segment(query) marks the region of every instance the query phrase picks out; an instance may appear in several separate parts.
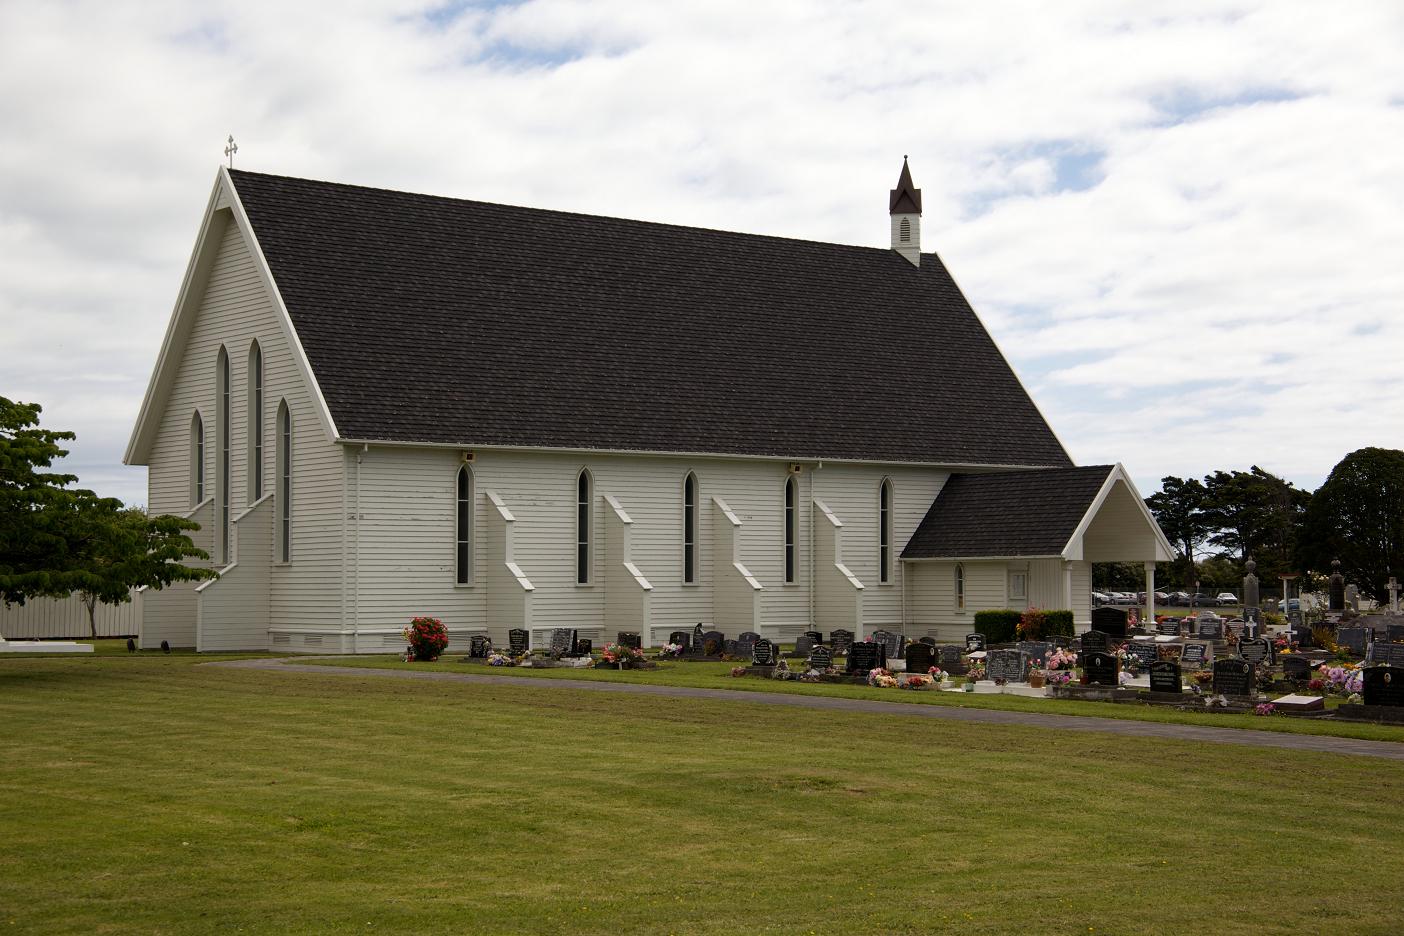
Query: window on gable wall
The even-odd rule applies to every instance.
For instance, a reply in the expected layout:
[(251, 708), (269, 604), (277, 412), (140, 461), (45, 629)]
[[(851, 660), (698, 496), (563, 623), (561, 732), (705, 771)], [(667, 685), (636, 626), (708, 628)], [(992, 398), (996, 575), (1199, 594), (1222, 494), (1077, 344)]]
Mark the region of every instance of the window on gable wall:
[(880, 483), (879, 503), (879, 583), (890, 584), (891, 576), (891, 550), (892, 528), (891, 522), (892, 508), (892, 488), (890, 480), (885, 479)]
[(695, 583), (697, 575), (698, 490), (696, 476), (690, 471), (684, 480), (683, 505), (684, 510), (683, 527), (683, 581), (688, 584)]
[(954, 571), (954, 582), (955, 604), (957, 610), (964, 610), (966, 606), (965, 601), (965, 576), (963, 565), (957, 564)]
[(589, 584), (591, 568), (591, 476), (587, 470), (581, 469), (577, 479), (577, 584)]
[(784, 496), (784, 583), (793, 584), (796, 580), (797, 500), (796, 480), (791, 476), (785, 481)]
[(458, 469), (456, 480), (456, 534), (455, 557), (455, 583), (461, 585), (472, 585), (473, 480), (471, 472), (466, 464)]
[(1008, 577), (1008, 597), (1011, 607), (1027, 602), (1027, 571), (1010, 571)]

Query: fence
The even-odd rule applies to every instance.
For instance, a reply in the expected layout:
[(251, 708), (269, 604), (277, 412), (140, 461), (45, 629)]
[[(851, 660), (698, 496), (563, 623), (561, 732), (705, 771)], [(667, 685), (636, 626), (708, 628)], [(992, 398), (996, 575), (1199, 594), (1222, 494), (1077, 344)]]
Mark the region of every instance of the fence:
[[(0, 605), (0, 637), (7, 639), (60, 639), (89, 638), (91, 634), (87, 610), (76, 595), (63, 599), (31, 599), (23, 605)], [(94, 620), (98, 637), (134, 636), (140, 632), (142, 595), (134, 592), (131, 601), (116, 606), (100, 604), (95, 607)]]

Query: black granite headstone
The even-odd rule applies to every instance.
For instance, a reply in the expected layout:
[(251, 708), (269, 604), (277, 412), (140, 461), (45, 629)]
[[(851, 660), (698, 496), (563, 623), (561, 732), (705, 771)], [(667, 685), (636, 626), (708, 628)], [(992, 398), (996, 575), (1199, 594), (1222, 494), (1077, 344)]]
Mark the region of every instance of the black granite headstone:
[(1093, 629), (1103, 632), (1110, 636), (1123, 638), (1127, 636), (1127, 612), (1122, 609), (1109, 606), (1105, 606), (1091, 610), (1091, 625)]
[(1158, 660), (1157, 646), (1153, 643), (1149, 643), (1141, 641), (1132, 641), (1126, 645), (1128, 653), (1134, 656), (1140, 666), (1145, 667)]
[(668, 643), (672, 645), (680, 645), (683, 649), (684, 653), (688, 651), (691, 643), (691, 634), (686, 631), (674, 631), (669, 634)]
[(1224, 636), (1223, 621), (1202, 619), (1197, 622), (1197, 632), (1198, 636), (1207, 640), (1222, 640)]
[(807, 659), (813, 649), (815, 644), (811, 637), (806, 634), (797, 638), (791, 656), (796, 658)]
[(470, 639), (470, 644), (469, 659), (486, 659), (491, 650), (491, 643), (490, 639), (482, 635), (473, 635)]
[(832, 667), (833, 655), (830, 649), (822, 645), (816, 645), (812, 650), (808, 659), (808, 668), (822, 671)]
[(1206, 663), (1210, 658), (1209, 646), (1201, 642), (1186, 642), (1182, 653), (1181, 662), (1185, 664), (1201, 665)]
[(1310, 661), (1300, 655), (1288, 655), (1282, 658), (1282, 667), (1284, 678), (1301, 681), (1310, 679), (1312, 672)]
[(824, 642), (822, 633), (814, 630), (805, 631), (802, 636), (807, 637), (811, 640), (812, 645), (816, 646)]
[(1255, 669), (1252, 663), (1240, 657), (1230, 658), (1214, 662), (1212, 690), (1214, 694), (1238, 697), (1251, 697), (1255, 695)]
[(925, 644), (932, 647), (936, 647), (938, 645), (938, 641), (933, 636), (925, 636), (920, 638), (917, 642)]
[(769, 640), (764, 638), (755, 640), (752, 651), (752, 660), (754, 666), (775, 666), (778, 660), (778, 652), (775, 644)]
[(738, 636), (738, 640), (743, 641), (748, 641), (753, 643), (761, 639), (760, 635), (758, 633), (750, 631), (744, 631)]
[(700, 653), (707, 656), (717, 656), (723, 653), (726, 638), (724, 633), (713, 629), (703, 634)]
[(993, 680), (1004, 679), (1010, 682), (1021, 682), (1026, 680), (1029, 666), (1028, 655), (1018, 649), (996, 649), (989, 652), (986, 663), (987, 678)]
[(1106, 687), (1114, 687), (1118, 685), (1119, 667), (1119, 660), (1112, 654), (1099, 650), (1083, 651), (1080, 659), (1085, 677), (1088, 685), (1100, 685)]
[(968, 633), (965, 639), (967, 653), (976, 652), (985, 650), (987, 646), (986, 636), (981, 633)]
[(1166, 660), (1152, 663), (1149, 670), (1150, 686), (1152, 692), (1180, 693), (1183, 691), (1180, 667), (1178, 663)]
[(939, 665), (942, 670), (957, 675), (964, 675), (968, 670), (963, 661), (962, 654), (962, 648), (957, 645), (944, 645), (938, 648), (938, 655)]
[(1388, 624), (1386, 627), (1386, 638), (1389, 643), (1404, 643), (1404, 625), (1398, 624)]
[(640, 634), (636, 632), (618, 632), (617, 637), (617, 643), (622, 646), (634, 649), (642, 649), (642, 642)]
[(703, 655), (705, 651), (705, 634), (700, 623), (694, 627), (691, 634), (691, 638), (688, 651), (691, 655)]
[(830, 641), (832, 650), (834, 654), (839, 656), (846, 655), (853, 643), (854, 634), (851, 630), (841, 629), (836, 629), (830, 633)]
[(1027, 654), (1031, 667), (1043, 667), (1046, 663), (1053, 650), (1053, 643), (1044, 641), (1021, 641), (1016, 644), (1016, 649), (1020, 650)]
[(873, 669), (885, 667), (884, 649), (882, 645), (872, 641), (855, 642), (849, 649), (848, 658), (848, 671), (857, 674), (866, 674)]
[(587, 657), (591, 655), (593, 646), (591, 638), (577, 638), (575, 642), (573, 655), (576, 657)]
[(526, 629), (514, 628), (509, 631), (509, 651), (512, 656), (520, 656), (527, 653), (529, 645), (529, 633)]
[(1247, 639), (1240, 642), (1239, 653), (1242, 657), (1255, 666), (1264, 663), (1270, 663), (1272, 658), (1272, 651), (1270, 642), (1265, 638)]
[(1097, 651), (1106, 652), (1110, 647), (1109, 634), (1098, 630), (1090, 630), (1081, 635), (1081, 652)]
[(918, 642), (908, 646), (906, 653), (906, 672), (924, 674), (932, 667), (936, 665), (936, 650), (927, 644)]
[(1158, 622), (1156, 626), (1156, 632), (1161, 635), (1166, 636), (1178, 636), (1180, 632), (1180, 621), (1177, 619), (1167, 619)]
[(1395, 707), (1404, 706), (1404, 668), (1396, 666), (1366, 667), (1362, 672), (1362, 695), (1364, 704)]
[(726, 656), (735, 657), (741, 657), (748, 656), (748, 653), (743, 654), (739, 648), (739, 641), (732, 639), (727, 639), (723, 645), (723, 652)]
[(1390, 643), (1380, 640), (1376, 640), (1369, 645), (1366, 655), (1366, 665), (1381, 665), (1404, 666), (1404, 645)]
[(577, 633), (575, 629), (563, 628), (552, 629), (549, 647), (549, 653), (552, 658), (559, 658), (573, 654), (575, 650)]
[(902, 634), (889, 632), (881, 632), (886, 635), (879, 640), (876, 632), (873, 637), (874, 640), (883, 644), (885, 655), (888, 660), (905, 658), (906, 637)]

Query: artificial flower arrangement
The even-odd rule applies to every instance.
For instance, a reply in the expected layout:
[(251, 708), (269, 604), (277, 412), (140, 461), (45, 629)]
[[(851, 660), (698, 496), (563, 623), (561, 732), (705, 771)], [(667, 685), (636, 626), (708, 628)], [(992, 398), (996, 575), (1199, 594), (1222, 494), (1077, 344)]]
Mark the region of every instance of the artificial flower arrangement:
[(733, 677), (741, 677), (745, 675), (747, 667), (743, 666), (735, 666), (730, 669), (730, 675)]
[(669, 643), (663, 645), (659, 653), (659, 658), (670, 659), (676, 659), (681, 658), (684, 648), (682, 644), (673, 643)]
[(928, 668), (927, 674), (936, 682), (946, 682), (949, 678), (949, 674), (938, 667), (934, 665)]
[(1348, 695), (1362, 692), (1363, 678), (1359, 667), (1350, 665), (1334, 666), (1323, 664), (1317, 669), (1325, 683), (1323, 688), (1327, 691), (1335, 694)]
[(645, 655), (642, 650), (618, 643), (608, 643), (601, 651), (601, 659), (604, 663), (617, 665), (621, 668), (629, 668), (636, 664), (645, 662)]
[(771, 678), (782, 680), (793, 680), (798, 675), (790, 670), (788, 662), (784, 659), (779, 659), (773, 668), (771, 674)]
[(913, 690), (930, 690), (934, 685), (937, 679), (932, 676), (915, 673), (913, 674), (908, 674), (901, 683), (901, 688)]
[(505, 653), (493, 651), (487, 656), (487, 665), (492, 666), (513, 666), (518, 665), (518, 660)]
[(403, 631), (403, 637), (410, 644), (405, 660), (430, 662), (438, 659), (446, 648), (449, 642), (447, 630), (439, 619), (430, 617), (415, 617)]
[(1049, 672), (1066, 670), (1070, 671), (1076, 667), (1078, 658), (1077, 654), (1068, 649), (1058, 648), (1048, 657), (1044, 669)]
[(1212, 683), (1213, 679), (1213, 674), (1212, 670), (1203, 669), (1197, 671), (1192, 675), (1195, 682), (1201, 685), (1208, 685)]
[(1290, 638), (1284, 635), (1279, 635), (1274, 640), (1274, 648), (1276, 653), (1283, 654), (1289, 654), (1299, 648), (1299, 643), (1290, 640)]
[(1061, 670), (1045, 670), (1045, 685), (1052, 687), (1057, 687), (1069, 685), (1074, 677), (1073, 671), (1069, 669)]
[(966, 675), (966, 679), (968, 683), (973, 683), (986, 679), (986, 664), (982, 661), (973, 661), (968, 668)]
[(897, 686), (898, 682), (895, 676), (888, 670), (884, 668), (875, 668), (869, 672), (868, 681), (868, 685), (878, 688), (892, 688)]
[(1129, 644), (1123, 644), (1116, 649), (1114, 654), (1120, 662), (1121, 673), (1138, 674), (1141, 665), (1140, 658), (1129, 649)]
[(1276, 710), (1275, 704), (1270, 703), (1265, 703), (1256, 705), (1253, 713), (1258, 716), (1269, 716), (1274, 714)]

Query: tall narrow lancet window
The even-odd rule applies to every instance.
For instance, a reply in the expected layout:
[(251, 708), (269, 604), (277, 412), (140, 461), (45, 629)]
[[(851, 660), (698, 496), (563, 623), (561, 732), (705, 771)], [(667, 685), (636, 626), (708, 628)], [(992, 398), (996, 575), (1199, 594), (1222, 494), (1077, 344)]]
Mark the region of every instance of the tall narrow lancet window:
[(229, 355), (222, 346), (218, 358), (217, 368), (218, 426), (219, 454), (217, 483), (218, 487), (220, 526), (219, 551), (221, 564), (227, 564), (230, 560), (230, 504), (231, 456), (230, 452), (231, 436), (231, 399)]
[(696, 582), (697, 574), (698, 493), (697, 477), (689, 472), (684, 481), (683, 502), (683, 582), (690, 584)]
[(190, 433), (190, 446), (191, 498), (192, 506), (198, 506), (205, 498), (205, 443), (203, 421), (198, 411), (193, 415)]
[(277, 557), (280, 562), (290, 562), (292, 503), (292, 449), (293, 429), (291, 415), (285, 399), (279, 406), (277, 416), (277, 457), (278, 469), (276, 493), (278, 508)]
[(249, 352), (248, 373), (247, 421), (248, 431), (248, 481), (246, 494), (249, 504), (263, 497), (263, 424), (264, 414), (263, 363), (260, 345), (255, 340)]
[(456, 524), (455, 583), (461, 585), (472, 585), (473, 560), (472, 551), (473, 535), (473, 479), (471, 471), (466, 464), (458, 469), (456, 484)]
[(592, 480), (588, 470), (582, 469), (577, 478), (576, 516), (577, 536), (576, 578), (577, 584), (589, 584), (591, 569), (591, 528)]
[(892, 488), (890, 480), (885, 479), (880, 483), (878, 516), (879, 526), (879, 583), (886, 584), (891, 582), (892, 500)]
[(965, 579), (963, 565), (957, 564), (954, 571), (954, 589), (955, 605), (957, 610), (965, 610)]
[(795, 479), (792, 475), (785, 481), (784, 498), (784, 582), (791, 585), (796, 581), (797, 487)]

